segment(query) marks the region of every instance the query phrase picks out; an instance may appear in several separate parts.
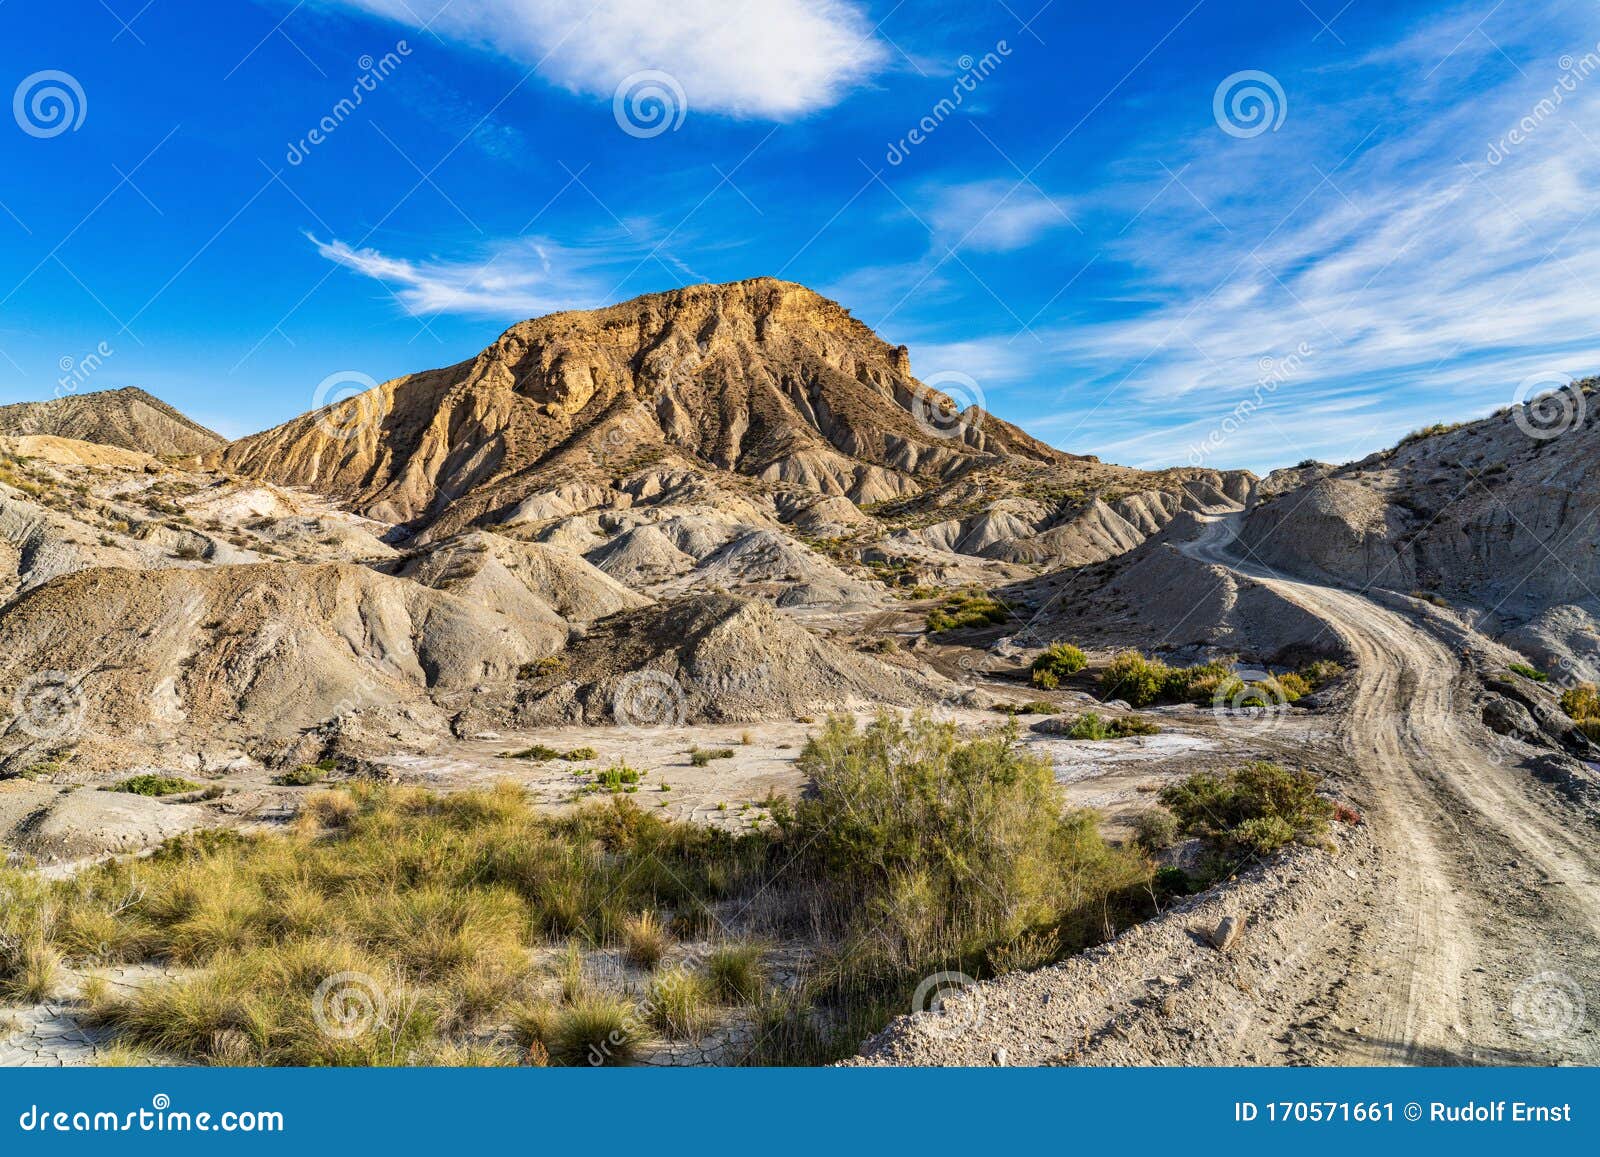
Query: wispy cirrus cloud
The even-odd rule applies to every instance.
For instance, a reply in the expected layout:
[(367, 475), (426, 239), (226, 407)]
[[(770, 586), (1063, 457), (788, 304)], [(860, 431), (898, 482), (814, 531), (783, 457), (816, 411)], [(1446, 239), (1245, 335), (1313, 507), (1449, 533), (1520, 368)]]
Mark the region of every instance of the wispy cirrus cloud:
[(378, 0), (324, 0), (327, 4), (356, 9), (500, 53), (574, 92), (609, 100), (623, 78), (648, 69), (667, 72), (683, 87), (690, 109), (739, 117), (786, 121), (834, 104), (885, 66), (889, 55), (860, 5), (850, 0), (703, 0), (667, 8), (655, 0)]
[(336, 239), (322, 240), (308, 233), (307, 237), (323, 257), (355, 273), (383, 284), (407, 313), (420, 317), (447, 314), (514, 320), (574, 308), (594, 308), (608, 303), (618, 257), (613, 251), (568, 248), (547, 239), (527, 239), (495, 245), (475, 259), (412, 259), (392, 256), (370, 247), (357, 248)]
[(1600, 100), (1600, 24), (1576, 5), (1549, 8), (1537, 20), (1482, 4), (1459, 13), (1446, 30), (1426, 28), (1344, 66), (1283, 76), (1291, 107), (1282, 131), (1239, 140), (1207, 126), (1182, 138), (1150, 142), (1114, 164), (1123, 178), (1086, 195), (1099, 222), (1134, 219), (1122, 232), (1091, 227), (1091, 239), (1121, 271), (1118, 293), (1130, 305), (1114, 317), (1095, 311), (1036, 330), (1041, 363), (1071, 386), (1040, 425), (1057, 445), (1083, 446), (1142, 465), (1184, 461), (1192, 444), (1258, 391), (1264, 365), (1306, 347), (1312, 351), (1216, 458), (1217, 464), (1261, 466), (1305, 457), (1350, 458), (1380, 447), (1427, 421), (1472, 416), (1506, 403), (1527, 375), (1600, 370), (1600, 341), (1588, 273), (1600, 262), (1600, 222), (1592, 192), (1600, 178)]
[(1009, 252), (1025, 248), (1058, 228), (1075, 228), (1064, 199), (1047, 195), (1031, 184), (996, 178), (931, 188), (923, 195), (928, 204), (924, 216), (934, 232), (936, 243), (978, 252)]

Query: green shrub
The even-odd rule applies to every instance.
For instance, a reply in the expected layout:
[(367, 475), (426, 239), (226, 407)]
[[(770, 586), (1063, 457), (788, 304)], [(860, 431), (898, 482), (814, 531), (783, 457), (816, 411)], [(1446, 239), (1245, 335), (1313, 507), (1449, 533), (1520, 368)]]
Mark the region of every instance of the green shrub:
[(764, 971), (759, 947), (752, 944), (724, 944), (712, 950), (706, 958), (707, 978), (714, 997), (728, 1003), (754, 1003), (761, 997), (764, 981)]
[(699, 767), (707, 766), (712, 760), (729, 759), (734, 758), (734, 753), (730, 748), (706, 749), (695, 747), (689, 750), (691, 765)]
[(1067, 734), (1067, 738), (1078, 740), (1100, 740), (1125, 738), (1159, 733), (1159, 726), (1138, 715), (1114, 717), (1108, 720), (1093, 712), (1086, 712), (1075, 719)]
[(631, 793), (637, 790), (637, 785), (645, 773), (620, 762), (612, 766), (595, 772), (594, 789), (613, 793)]
[(1571, 718), (1580, 722), (1593, 719), (1600, 719), (1600, 691), (1592, 684), (1579, 684), (1564, 691), (1561, 697), (1560, 704), (1564, 712)]
[(1317, 660), (1305, 667), (1300, 673), (1314, 688), (1319, 688), (1327, 683), (1344, 675), (1346, 669), (1337, 662), (1330, 660)]
[(1045, 701), (1030, 701), (1020, 704), (997, 704), (994, 709), (999, 713), (1016, 716), (1039, 714), (1054, 714), (1057, 709), (1055, 705)]
[(1268, 854), (1296, 840), (1311, 841), (1325, 834), (1334, 804), (1316, 793), (1317, 780), (1312, 774), (1257, 760), (1220, 775), (1208, 772), (1197, 773), (1162, 789), (1158, 798), (1174, 815), (1180, 832), (1210, 841), (1227, 853)]
[(568, 1066), (606, 1066), (627, 1064), (647, 1041), (645, 1027), (631, 1002), (618, 998), (605, 996), (585, 996), (555, 1014), (547, 1039), (542, 1042), (552, 1063)]
[(304, 764), (285, 772), (274, 778), (273, 782), (281, 786), (308, 786), (320, 783), (338, 767), (334, 759), (326, 759), (312, 764)]
[(595, 759), (598, 755), (593, 747), (579, 747), (564, 752), (556, 748), (541, 744), (536, 744), (523, 749), (501, 753), (501, 757), (544, 762), (555, 760), (578, 762)]
[(180, 777), (152, 774), (139, 774), (100, 789), (106, 791), (127, 793), (153, 797), (157, 797), (199, 790), (203, 785)]
[(565, 660), (560, 656), (548, 656), (522, 665), (517, 673), (520, 679), (526, 680), (550, 677), (558, 673), (564, 668)]
[(1313, 687), (1309, 680), (1297, 673), (1285, 672), (1272, 677), (1271, 681), (1282, 693), (1282, 698), (1284, 702), (1292, 703), (1312, 693)]
[(1153, 808), (1140, 813), (1134, 824), (1134, 841), (1149, 854), (1156, 854), (1172, 846), (1178, 834), (1178, 823), (1173, 814), (1165, 809)]
[(1536, 682), (1545, 683), (1549, 681), (1549, 675), (1526, 663), (1515, 663), (1510, 665), (1508, 669), (1515, 674)]
[(928, 614), (926, 623), (928, 631), (935, 633), (965, 628), (979, 628), (1005, 622), (1010, 616), (1009, 606), (981, 590), (968, 590), (946, 597), (940, 605)]
[(544, 762), (560, 758), (561, 752), (556, 748), (542, 744), (535, 744), (516, 751), (509, 751), (502, 753), (502, 758), (510, 758)]
[(647, 969), (654, 969), (665, 954), (670, 944), (670, 937), (660, 920), (653, 911), (646, 911), (629, 918), (623, 925), (624, 954), (630, 962)]
[(705, 977), (682, 967), (668, 969), (653, 979), (646, 995), (646, 1002), (652, 1023), (667, 1039), (696, 1039), (703, 1035), (713, 1019), (713, 1009), (710, 989)]
[(1087, 665), (1087, 657), (1081, 649), (1069, 643), (1055, 642), (1034, 660), (1030, 667), (1030, 676), (1033, 684), (1047, 690), (1059, 688), (1061, 679), (1077, 673)]
[(789, 825), (825, 895), (841, 889), (858, 897), (848, 912), (838, 913), (847, 942), (856, 923), (862, 924), (850, 968), (856, 975), (925, 969), (940, 961), (980, 959), (990, 945), (1011, 941), (1028, 929), (1056, 927), (1067, 945), (1084, 944), (1087, 923), (1099, 918), (1102, 933), (1107, 912), (1149, 878), (1142, 858), (1104, 843), (1089, 812), (1068, 812), (1048, 761), (1016, 747), (1014, 727), (1004, 734), (962, 741), (953, 725), (881, 717), (863, 730), (849, 718), (833, 718), (807, 743), (798, 765), (812, 779), (813, 791), (799, 802)]
[(1120, 699), (1135, 707), (1147, 706), (1156, 702), (1163, 694), (1171, 679), (1171, 669), (1166, 664), (1147, 658), (1136, 651), (1127, 650), (1117, 654), (1100, 673), (1098, 681), (1102, 696), (1107, 699)]

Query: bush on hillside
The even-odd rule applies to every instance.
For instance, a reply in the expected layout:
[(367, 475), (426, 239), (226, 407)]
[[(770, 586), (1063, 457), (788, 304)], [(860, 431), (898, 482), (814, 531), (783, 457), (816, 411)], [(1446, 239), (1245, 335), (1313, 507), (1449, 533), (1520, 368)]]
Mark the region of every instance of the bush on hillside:
[(1032, 684), (1046, 690), (1053, 690), (1059, 687), (1061, 680), (1082, 670), (1087, 665), (1087, 657), (1081, 649), (1070, 643), (1057, 642), (1052, 644), (1029, 666)]
[(1316, 792), (1317, 779), (1307, 772), (1285, 768), (1273, 762), (1254, 761), (1219, 775), (1209, 772), (1196, 773), (1162, 789), (1158, 800), (1173, 813), (1181, 833), (1210, 841), (1229, 854), (1267, 855), (1295, 841), (1310, 842), (1325, 834), (1335, 806)]

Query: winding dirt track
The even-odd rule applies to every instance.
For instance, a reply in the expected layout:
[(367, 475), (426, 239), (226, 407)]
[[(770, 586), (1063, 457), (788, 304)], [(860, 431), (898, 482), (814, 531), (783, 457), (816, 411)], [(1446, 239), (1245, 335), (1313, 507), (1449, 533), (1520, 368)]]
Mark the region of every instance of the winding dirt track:
[(1592, 1026), (1600, 1005), (1600, 861), (1593, 828), (1523, 769), (1494, 762), (1485, 729), (1469, 712), (1468, 676), (1450, 649), (1417, 626), (1356, 593), (1283, 577), (1235, 558), (1238, 514), (1213, 520), (1201, 537), (1181, 548), (1198, 560), (1229, 568), (1269, 588), (1322, 620), (1346, 642), (1359, 664), (1345, 739), (1357, 778), (1352, 793), (1363, 801), (1379, 853), (1379, 881), (1365, 912), (1330, 928), (1317, 956), (1326, 963), (1314, 1002), (1366, 1023), (1363, 1033), (1328, 1040), (1322, 1063), (1372, 1064), (1499, 1063), (1600, 1060), (1600, 1036)]

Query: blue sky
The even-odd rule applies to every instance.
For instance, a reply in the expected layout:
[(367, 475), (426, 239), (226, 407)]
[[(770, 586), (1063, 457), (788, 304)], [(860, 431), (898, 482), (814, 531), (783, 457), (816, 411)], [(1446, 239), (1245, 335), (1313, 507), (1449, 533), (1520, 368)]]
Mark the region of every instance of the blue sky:
[(516, 319), (689, 284), (772, 273), (833, 295), (890, 341), (908, 343), (917, 375), (967, 383), (989, 408), (1065, 449), (1141, 466), (1195, 463), (1262, 470), (1311, 456), (1343, 461), (1388, 444), (1419, 424), (1475, 416), (1600, 365), (1595, 272), (1600, 266), (1600, 14), (1588, 3), (1438, 5), (1375, 0), (1092, 5), (1034, 0), (707, 0), (670, 6), (638, 0), (235, 0), (10, 0), (0, 5), (0, 89), (13, 93), (12, 118), (0, 117), (0, 402), (139, 384), (231, 437), (262, 429), (311, 408), (330, 375), (386, 377), (469, 358)]

